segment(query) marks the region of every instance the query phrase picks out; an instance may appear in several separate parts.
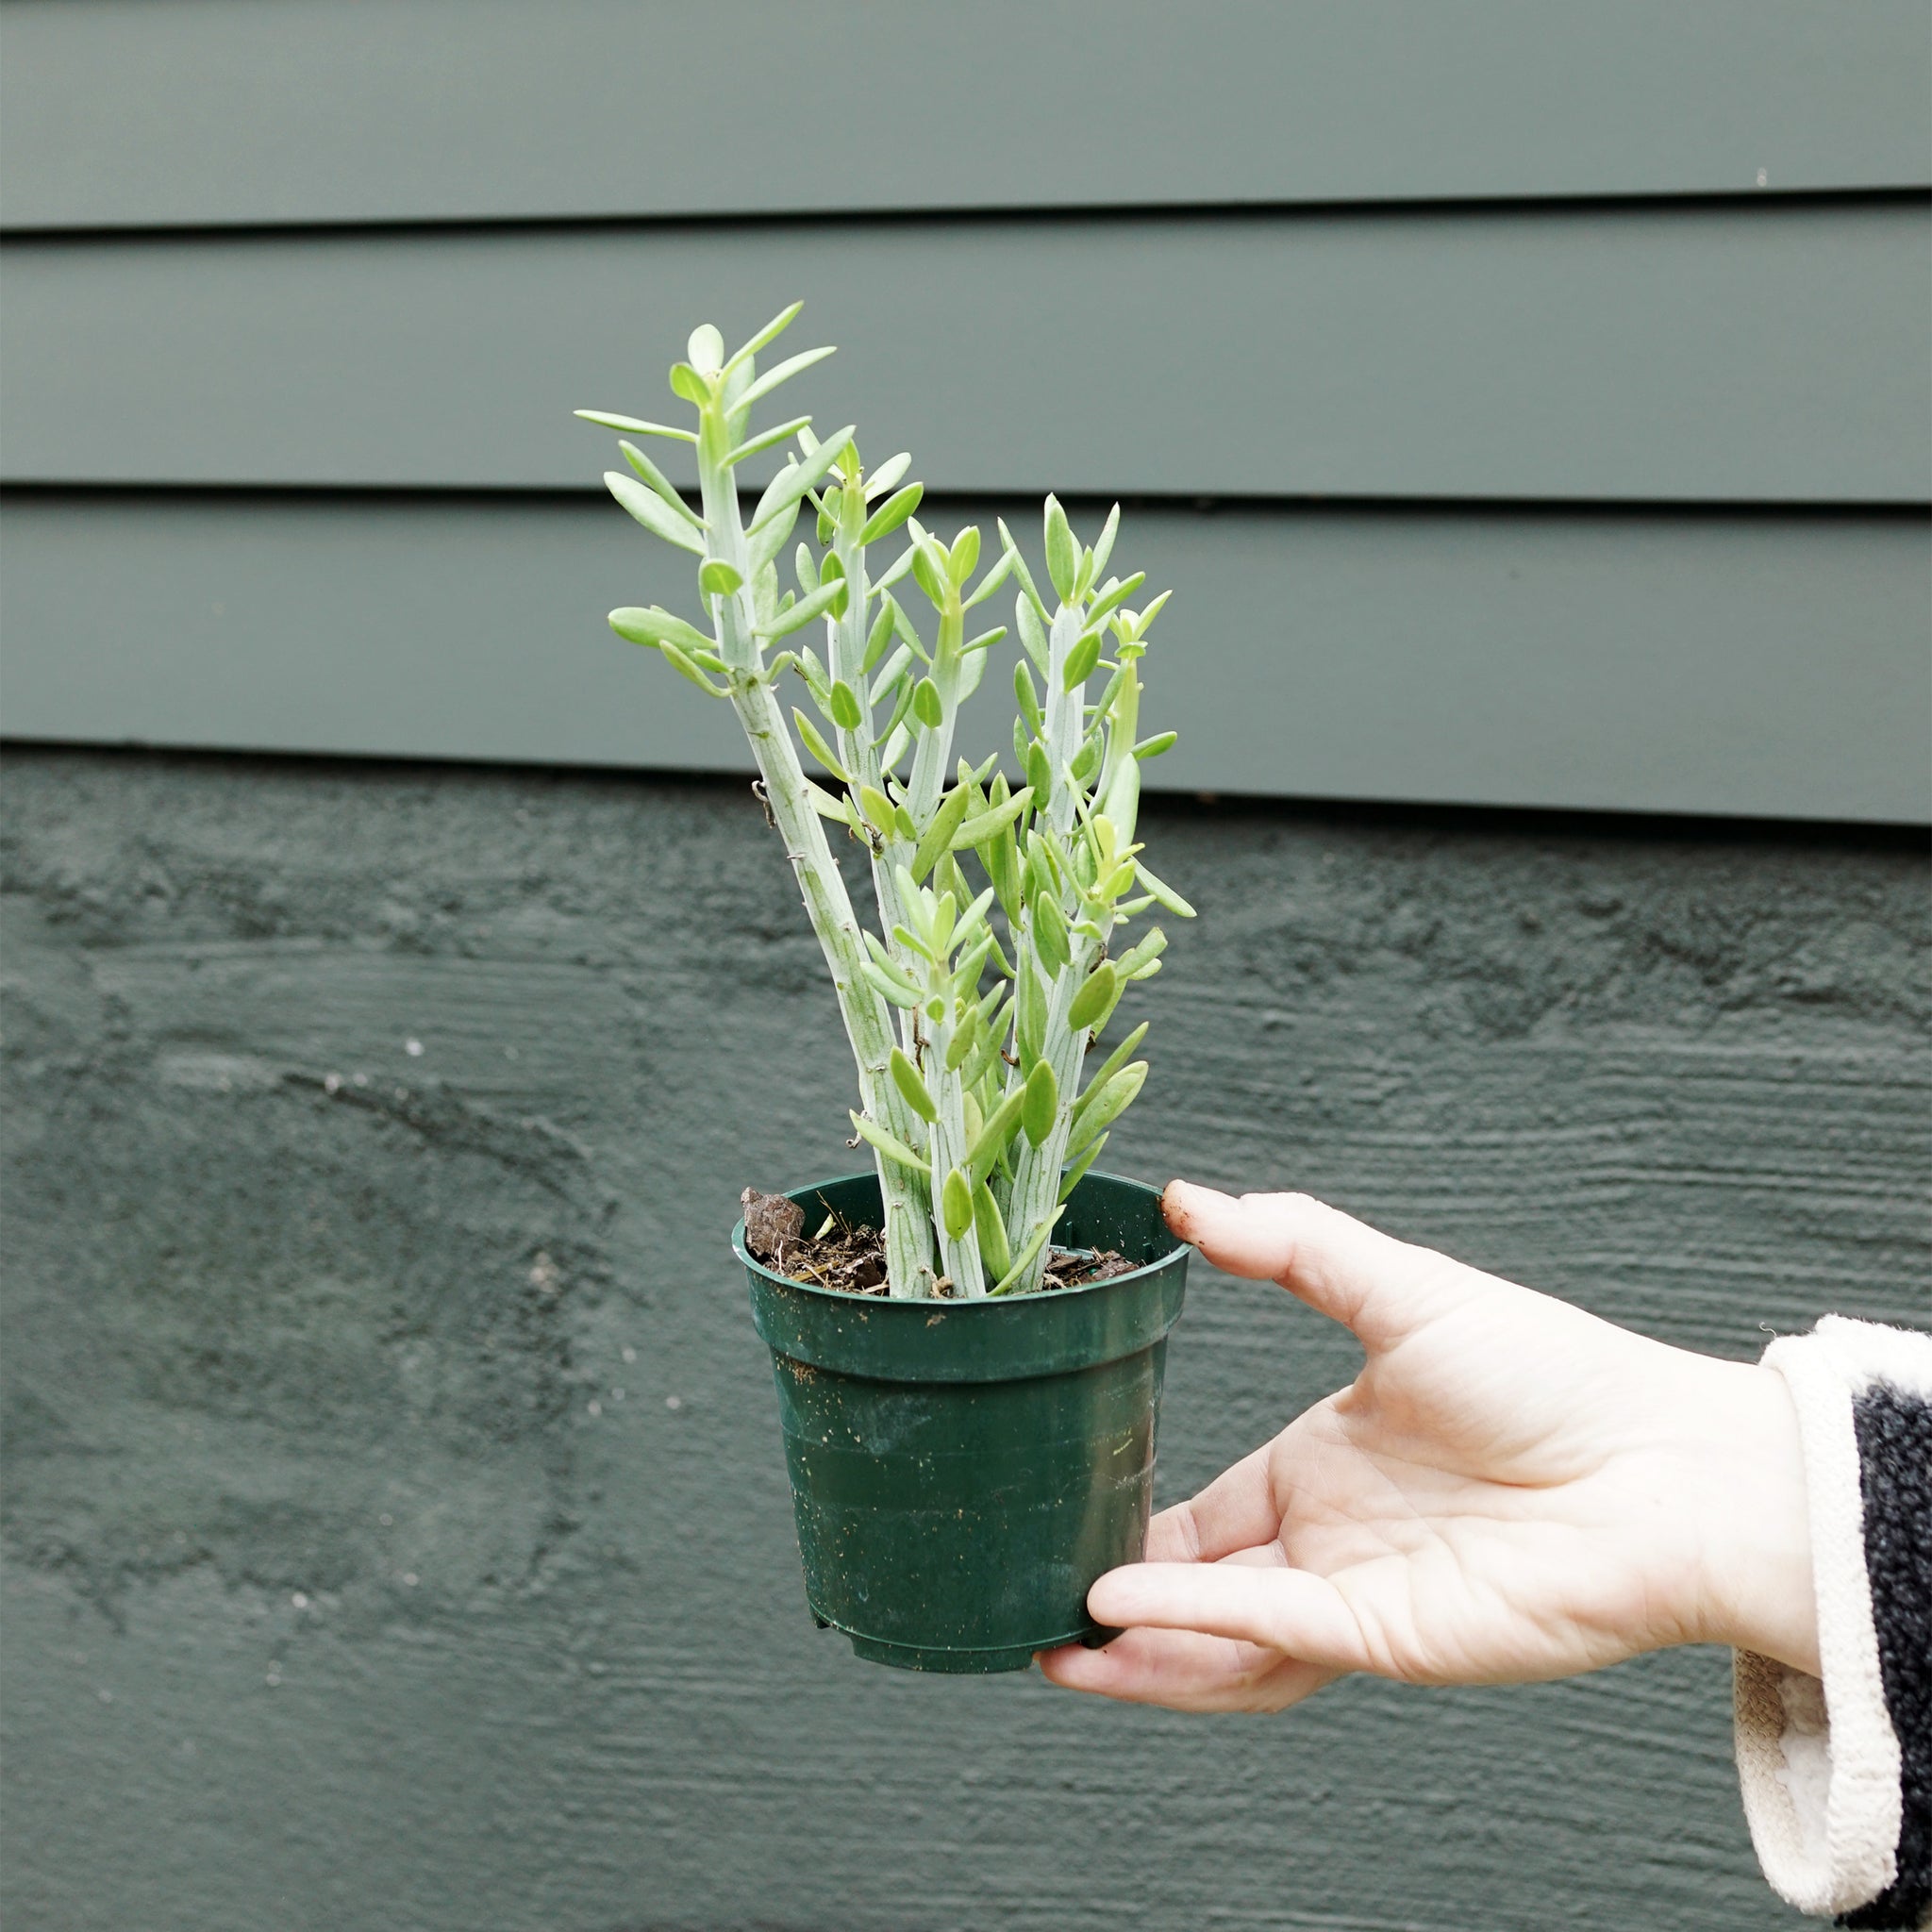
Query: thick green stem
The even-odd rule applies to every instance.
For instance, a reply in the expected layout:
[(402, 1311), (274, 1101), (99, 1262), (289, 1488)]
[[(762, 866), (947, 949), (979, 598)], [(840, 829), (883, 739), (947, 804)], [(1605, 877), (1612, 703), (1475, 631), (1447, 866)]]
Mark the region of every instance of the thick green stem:
[[(1074, 998), (1101, 951), (1101, 945), (1074, 934), (1070, 963), (1052, 980), (1041, 1057), (1053, 1068), (1059, 1102), (1053, 1126), (1039, 1147), (1020, 1140), (1005, 1218), (1016, 1254), (1057, 1208), (1074, 1104), (1077, 1101), (1089, 1036), (1086, 1028), (1073, 1028), (1067, 1016)], [(1066, 661), (1084, 626), (1081, 609), (1063, 606), (1051, 625), (1041, 739), (1051, 774), (1051, 791), (1041, 813), (1043, 823), (1064, 840), (1074, 824), (1074, 783), (1068, 769), (1080, 748), (1085, 721), (1084, 682), (1063, 691)], [(1041, 1287), (1050, 1243), (1043, 1245), (1013, 1285), (1012, 1292), (1030, 1293)], [(1073, 882), (1063, 882), (1060, 899), (1071, 926), (1080, 914)], [(1030, 949), (1035, 942), (1029, 930), (1021, 942)]]
[[(720, 655), (729, 669), (730, 696), (759, 769), (766, 806), (785, 842), (810, 922), (829, 969), (857, 1065), (863, 1107), (872, 1118), (916, 1151), (923, 1138), (921, 1124), (898, 1093), (888, 1070), (893, 1037), (888, 1006), (859, 971), (865, 957), (858, 924), (760, 658), (747, 549), (733, 478), (724, 467), (724, 425), (716, 410), (707, 409), (701, 418), (700, 474), (709, 554), (731, 563), (747, 581), (741, 590), (711, 600)], [(918, 1176), (882, 1154), (875, 1156), (883, 1200), (890, 1293), (907, 1297), (931, 1293), (933, 1280), (928, 1203)]]
[[(857, 1064), (865, 1111), (896, 1137), (916, 1149), (923, 1136), (922, 1124), (899, 1094), (888, 1069), (894, 1038), (886, 1004), (859, 971), (864, 956), (858, 925), (818, 815), (807, 795), (805, 777), (771, 690), (763, 675), (732, 678), (732, 701), (758, 760), (767, 801), (794, 869), (807, 910), (829, 968)], [(930, 1294), (933, 1283), (927, 1199), (916, 1174), (881, 1154), (877, 1161), (882, 1189), (890, 1290), (896, 1296)]]

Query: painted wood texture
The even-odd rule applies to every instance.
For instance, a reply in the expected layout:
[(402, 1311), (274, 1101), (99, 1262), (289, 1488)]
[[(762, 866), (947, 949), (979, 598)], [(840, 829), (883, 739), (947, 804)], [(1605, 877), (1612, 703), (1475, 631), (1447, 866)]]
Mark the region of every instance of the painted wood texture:
[[(1924, 186), (1932, 179), (1932, 21), (1921, 0), (1703, 0), (1691, 8), (1658, 0), (1393, 0), (1076, 4), (1076, 0), (977, 0), (970, 8), (710, 0), (701, 8), (597, 0), (408, 0), (370, 12), (334, 0), (279, 0), (272, 9), (219, 0), (8, 0), (0, 10), (0, 208), (11, 227), (136, 226), (912, 209), (1709, 193)], [(709, 118), (719, 97), (738, 107), (724, 139)]]
[[(1228, 508), (1210, 515), (1169, 506), (1128, 508), (1117, 555), (1176, 594), (1149, 668), (1148, 718), (1182, 732), (1178, 748), (1146, 770), (1165, 789), (1882, 821), (1932, 819), (1932, 583), (1918, 519), (1457, 510)], [(614, 605), (656, 602), (697, 615), (687, 558), (646, 537), (602, 500), (30, 491), (8, 497), (0, 566), (0, 632), (33, 644), (8, 653), (6, 726), (14, 737), (747, 772), (749, 758), (733, 716), (608, 632), (602, 617)], [(966, 731), (984, 753), (1009, 740), (1011, 641), (999, 645)], [(946, 502), (932, 510), (941, 528), (1013, 516), (1039, 563), (1039, 539), (1026, 506)]]
[(730, 225), (11, 242), (0, 299), (9, 374), (0, 412), (0, 460), (12, 482), (593, 487), (608, 445), (568, 419), (576, 406), (663, 414), (666, 373), (695, 317), (710, 317), (736, 338), (797, 296), (808, 302), (798, 342), (837, 341), (842, 356), (785, 391), (787, 406), (914, 451), (924, 475), (952, 491), (1922, 504), (1932, 498), (1932, 219), (1922, 202), (992, 220), (925, 224)]
[[(1567, 1685), (1457, 1694), (1349, 1683), (1280, 1721), (1201, 1721), (1074, 1702), (1034, 1682), (918, 1680), (859, 1665), (804, 1612), (766, 1366), (723, 1239), (737, 1190), (842, 1168), (848, 1068), (783, 858), (737, 785), (17, 751), (5, 771), (8, 1441), (6, 1720), (12, 1850), (1, 1882), (9, 1924), (249, 1932), (270, 1924), (573, 1932), (636, 1926), (1258, 1928), (1761, 1932), (1797, 1924), (1755, 1875), (1729, 1762), (1726, 1658), (1684, 1652)], [(1931, 936), (1923, 857), (1892, 835), (1630, 835), (1486, 820), (1185, 807), (1149, 810), (1161, 868), (1201, 906), (1144, 999), (1155, 1076), (1117, 1143), (1125, 1172), (1316, 1191), (1378, 1222), (1675, 1341), (1742, 1357), (1825, 1308), (1924, 1323)], [(1159, 1484), (1180, 1496), (1354, 1372), (1352, 1344), (1282, 1294), (1202, 1273), (1173, 1346)]]

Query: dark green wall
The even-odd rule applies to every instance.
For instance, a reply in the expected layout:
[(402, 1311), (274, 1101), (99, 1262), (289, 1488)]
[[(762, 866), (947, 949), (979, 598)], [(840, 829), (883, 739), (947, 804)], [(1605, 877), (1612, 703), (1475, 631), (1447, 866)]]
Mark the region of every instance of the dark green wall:
[[(1726, 1660), (1709, 1650), (1658, 1657), (1568, 1685), (1454, 1694), (1351, 1683), (1276, 1721), (1196, 1721), (1074, 1701), (1030, 1680), (926, 1681), (859, 1665), (803, 1610), (768, 1375), (724, 1241), (736, 1191), (838, 1170), (849, 1074), (785, 866), (738, 783), (17, 750), (0, 780), (6, 841), (7, 1924), (17, 1932), (641, 1931), (645, 1928), (1327, 1928), (1327, 1932), (1734, 1932), (1795, 1924), (1756, 1877), (1729, 1767)], [(1124, 1170), (1259, 1187), (1293, 1185), (1673, 1341), (1742, 1357), (1824, 1308), (1924, 1322), (1929, 902), (1923, 857), (1901, 836), (1160, 803), (1148, 815), (1160, 868), (1201, 906), (1148, 995), (1155, 1078), (1117, 1143)], [(1352, 1372), (1347, 1341), (1274, 1291), (1201, 1274), (1173, 1350), (1159, 1485), (1176, 1498)]]

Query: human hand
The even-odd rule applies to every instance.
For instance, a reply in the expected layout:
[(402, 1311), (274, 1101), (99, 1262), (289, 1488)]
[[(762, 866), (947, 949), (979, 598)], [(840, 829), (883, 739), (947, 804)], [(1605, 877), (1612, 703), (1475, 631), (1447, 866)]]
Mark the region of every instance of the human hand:
[(1236, 1275), (1271, 1278), (1353, 1330), (1368, 1355), (1361, 1373), (1193, 1498), (1154, 1519), (1143, 1561), (1105, 1574), (1088, 1594), (1092, 1616), (1125, 1632), (1104, 1649), (1059, 1648), (1040, 1658), (1051, 1682), (1117, 1698), (1200, 1710), (1284, 1708), (1349, 1671), (1433, 1684), (1529, 1681), (1586, 1672), (1650, 1649), (1700, 1641), (1737, 1643), (1815, 1674), (1819, 1666), (1803, 1469), (1795, 1411), (1776, 1372), (1678, 1350), (1379, 1232), (1304, 1195), (1226, 1195), (1176, 1180), (1163, 1198), (1170, 1227)]

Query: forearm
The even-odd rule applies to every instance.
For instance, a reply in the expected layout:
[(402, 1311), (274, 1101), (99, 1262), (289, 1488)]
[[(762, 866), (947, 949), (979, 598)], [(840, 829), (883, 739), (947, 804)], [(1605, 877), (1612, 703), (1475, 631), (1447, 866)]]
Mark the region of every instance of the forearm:
[(1700, 1357), (1703, 1384), (1686, 1419), (1691, 1451), (1687, 1484), (1700, 1520), (1694, 1608), (1689, 1621), (1691, 1638), (1757, 1652), (1816, 1676), (1820, 1669), (1813, 1557), (1804, 1455), (1796, 1408), (1784, 1378), (1770, 1367)]

